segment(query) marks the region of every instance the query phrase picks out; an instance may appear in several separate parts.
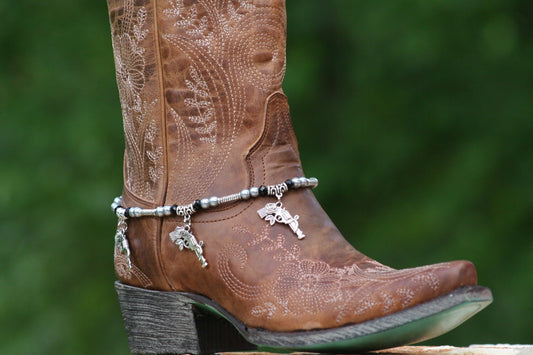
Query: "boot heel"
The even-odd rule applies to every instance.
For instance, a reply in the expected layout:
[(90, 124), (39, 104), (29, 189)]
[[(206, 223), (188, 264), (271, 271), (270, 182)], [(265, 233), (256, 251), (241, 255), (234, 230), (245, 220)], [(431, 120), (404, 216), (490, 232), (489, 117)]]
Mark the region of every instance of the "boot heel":
[(247, 342), (229, 322), (213, 313), (198, 307), (194, 301), (178, 292), (168, 292), (148, 290), (125, 285), (117, 281), (115, 285), (129, 342), (129, 346), (132, 353), (150, 354), (202, 354), (227, 351), (254, 350), (258, 348)]

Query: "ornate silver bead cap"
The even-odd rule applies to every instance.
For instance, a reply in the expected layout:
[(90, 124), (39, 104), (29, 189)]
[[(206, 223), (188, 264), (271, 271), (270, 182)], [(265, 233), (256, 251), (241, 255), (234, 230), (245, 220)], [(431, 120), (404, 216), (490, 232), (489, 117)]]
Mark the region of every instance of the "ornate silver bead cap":
[(125, 218), (125, 209), (120, 207), (116, 209), (115, 212), (118, 218), (123, 219)]

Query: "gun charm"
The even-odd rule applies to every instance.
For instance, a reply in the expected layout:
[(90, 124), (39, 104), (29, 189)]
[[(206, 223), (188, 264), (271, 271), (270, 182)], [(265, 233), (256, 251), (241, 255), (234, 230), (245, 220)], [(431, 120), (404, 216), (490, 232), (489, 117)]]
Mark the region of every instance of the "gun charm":
[(297, 235), (298, 239), (303, 239), (305, 236), (299, 228), (298, 220), (300, 216), (296, 215), (293, 217), (283, 206), (279, 200), (277, 203), (269, 203), (264, 207), (258, 210), (257, 212), (259, 216), (267, 221), (272, 225), (279, 223), (288, 224), (291, 229)]
[(128, 241), (126, 236), (127, 226), (126, 220), (123, 218), (119, 218), (117, 229), (115, 236), (115, 245), (121, 254), (125, 255), (127, 259), (128, 268), (131, 269), (132, 265), (130, 257), (131, 254)]
[(203, 254), (203, 241), (198, 242), (194, 235), (188, 231), (185, 227), (179, 226), (173, 231), (169, 234), (171, 239), (179, 248), (181, 251), (185, 248), (194, 251), (197, 257), (201, 263), (202, 268), (205, 268), (208, 264)]

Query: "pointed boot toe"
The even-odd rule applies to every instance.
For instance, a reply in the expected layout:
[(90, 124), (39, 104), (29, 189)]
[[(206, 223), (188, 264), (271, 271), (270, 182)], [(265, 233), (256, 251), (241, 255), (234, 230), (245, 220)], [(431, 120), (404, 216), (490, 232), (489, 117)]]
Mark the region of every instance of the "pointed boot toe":
[(457, 282), (456, 280), (457, 285), (461, 286), (476, 285), (478, 281), (477, 271), (475, 265), (469, 261), (464, 260), (452, 262), (452, 266), (451, 268), (457, 277)]

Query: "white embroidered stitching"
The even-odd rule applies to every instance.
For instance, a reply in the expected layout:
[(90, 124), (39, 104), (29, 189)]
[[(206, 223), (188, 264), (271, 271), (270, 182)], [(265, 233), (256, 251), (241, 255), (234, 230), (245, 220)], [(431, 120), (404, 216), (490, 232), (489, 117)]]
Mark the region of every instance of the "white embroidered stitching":
[[(245, 227), (239, 226), (232, 228), (236, 232), (251, 236), (246, 247), (233, 243), (226, 246), (219, 252), (217, 262), (220, 276), (229, 289), (239, 297), (256, 304), (250, 309), (252, 317), (297, 317), (303, 314), (314, 314), (332, 305), (337, 313), (336, 322), (340, 323), (351, 314), (363, 316), (379, 309), (386, 313), (394, 307), (396, 302), (400, 302), (401, 309), (411, 306), (415, 293), (426, 286), (436, 292), (439, 287), (439, 279), (429, 267), (401, 270), (394, 270), (370, 259), (363, 260), (364, 270), (356, 264), (341, 268), (333, 267), (322, 261), (301, 258), (299, 245), (290, 239), (279, 233), (274, 239), (270, 235), (271, 226), (266, 225), (260, 234), (253, 234)], [(280, 263), (272, 274), (276, 276), (260, 285), (253, 285), (244, 281), (239, 276), (241, 270), (248, 266), (248, 249), (258, 247), (262, 258), (269, 258)], [(391, 282), (409, 279), (409, 288), (388, 289)], [(448, 268), (445, 264), (439, 268)]]
[[(134, 0), (124, 0), (124, 14), (119, 25), (114, 27), (112, 39), (116, 68), (116, 72), (123, 116), (126, 141), (126, 184), (133, 192), (141, 197), (151, 201), (155, 201), (155, 194), (160, 179), (164, 171), (161, 160), (163, 153), (163, 148), (160, 144), (160, 129), (154, 121), (155, 113), (154, 108), (159, 99), (155, 98), (146, 100), (142, 96), (147, 95), (146, 84), (146, 63), (144, 55), (146, 50), (143, 46), (149, 32), (148, 28), (144, 29), (147, 16), (147, 12), (144, 6), (134, 11)], [(144, 181), (147, 174), (149, 181)]]
[[(182, 0), (170, 0), (168, 7), (162, 10), (163, 15), (172, 20), (179, 33), (163, 33), (162, 38), (172, 45), (189, 64), (183, 85), (189, 93), (178, 93), (178, 101), (169, 105), (182, 105), (180, 110), (175, 106), (170, 109), (173, 119), (181, 121), (177, 128), (180, 132), (180, 136), (188, 136), (184, 145), (181, 140), (176, 143), (178, 152), (171, 171), (180, 171), (180, 175), (171, 177), (173, 187), (168, 197), (174, 201), (182, 202), (191, 198), (193, 193), (202, 195), (206, 193), (213, 184), (227, 162), (234, 143), (244, 120), (248, 116), (246, 86), (257, 87), (265, 96), (268, 91), (280, 88), (285, 70), (284, 33), (284, 23), (278, 19), (282, 16), (277, 8), (257, 7), (250, 1), (243, 0), (222, 2), (203, 0), (188, 5)], [(188, 149), (187, 142), (192, 139), (196, 154), (184, 163), (182, 151)], [(257, 51), (270, 53), (257, 63), (254, 59)], [(260, 66), (265, 63), (275, 63), (274, 69), (265, 70)], [(197, 182), (194, 186), (190, 185), (190, 181)]]
[(115, 271), (119, 277), (125, 280), (130, 280), (134, 277), (138, 279), (143, 287), (148, 287), (152, 285), (152, 281), (135, 265), (132, 265), (131, 268), (128, 266), (127, 257), (121, 253), (115, 248), (114, 258), (115, 262)]

